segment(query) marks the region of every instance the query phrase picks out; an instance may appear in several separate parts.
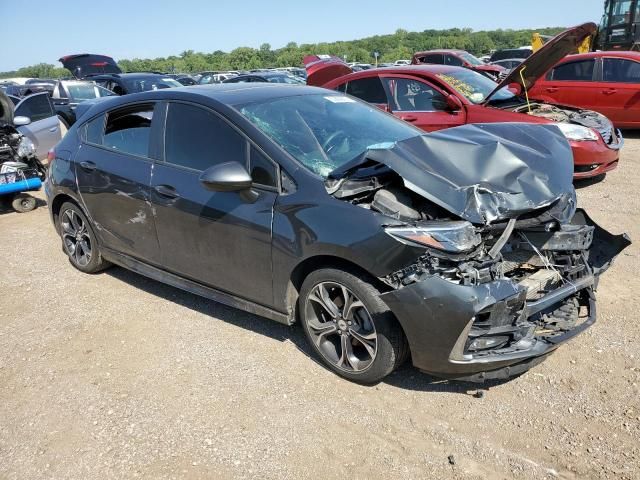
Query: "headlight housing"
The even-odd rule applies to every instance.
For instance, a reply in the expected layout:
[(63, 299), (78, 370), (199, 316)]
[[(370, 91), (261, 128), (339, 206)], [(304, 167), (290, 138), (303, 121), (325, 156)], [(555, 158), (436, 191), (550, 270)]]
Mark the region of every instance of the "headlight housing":
[(568, 140), (581, 141), (598, 141), (598, 135), (593, 129), (579, 125), (572, 124), (568, 123), (558, 123), (557, 125)]
[(32, 155), (36, 153), (36, 148), (33, 142), (27, 137), (23, 136), (19, 144), (17, 149), (17, 153), (18, 157), (22, 158), (27, 157)]
[(390, 227), (386, 229), (386, 232), (397, 240), (408, 245), (417, 246), (428, 247), (451, 253), (464, 253), (472, 250), (481, 244), (482, 240), (480, 236), (471, 223), (462, 221), (452, 221), (448, 222), (428, 222), (415, 227)]

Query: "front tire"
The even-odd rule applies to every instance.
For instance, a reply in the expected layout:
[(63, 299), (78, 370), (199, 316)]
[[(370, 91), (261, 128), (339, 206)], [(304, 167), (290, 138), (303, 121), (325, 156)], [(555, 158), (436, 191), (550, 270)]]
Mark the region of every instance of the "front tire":
[(62, 205), (58, 218), (58, 225), (60, 234), (62, 238), (63, 248), (68, 257), (71, 264), (77, 269), (85, 273), (95, 273), (109, 266), (109, 263), (105, 260), (101, 256), (95, 234), (86, 216), (78, 206), (72, 203), (68, 202)]
[(395, 317), (380, 297), (380, 291), (371, 283), (348, 271), (328, 268), (312, 272), (305, 280), (302, 286), (299, 301), (300, 319), (307, 339), (315, 352), (326, 366), (339, 375), (352, 381), (365, 384), (377, 383), (402, 364), (409, 353), (406, 338)]

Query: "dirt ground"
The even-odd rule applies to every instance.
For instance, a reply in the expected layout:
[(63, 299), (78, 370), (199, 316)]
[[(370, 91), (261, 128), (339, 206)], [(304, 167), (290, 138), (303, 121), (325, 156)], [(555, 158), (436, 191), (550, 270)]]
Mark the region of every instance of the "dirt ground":
[(620, 167), (601, 182), (579, 188), (579, 202), (597, 222), (616, 233), (627, 231), (635, 242), (602, 279), (598, 294), (599, 320), (593, 328), (561, 348), (549, 360), (517, 379), (492, 386), (481, 399), (472, 384), (440, 382), (406, 366), (375, 387), (363, 387), (338, 378), (313, 360), (299, 328), (291, 328), (208, 301), (117, 268), (93, 276), (81, 274), (69, 266), (50, 223), (44, 200), (34, 213), (0, 213), (0, 243), (4, 249), (0, 265), (0, 479), (161, 478), (360, 479), (479, 478), (530, 479), (553, 478), (640, 479), (640, 328), (638, 324), (640, 281), (640, 134), (629, 133)]

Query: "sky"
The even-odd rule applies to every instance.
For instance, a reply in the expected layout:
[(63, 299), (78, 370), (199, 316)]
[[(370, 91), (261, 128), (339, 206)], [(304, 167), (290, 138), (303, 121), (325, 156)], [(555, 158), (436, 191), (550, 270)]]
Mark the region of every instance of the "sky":
[(248, 0), (233, 1), (191, 0), (111, 0), (107, 2), (92, 0), (29, 0), (16, 16), (16, 0), (0, 0), (3, 41), (0, 47), (0, 72), (44, 62), (60, 66), (57, 59), (66, 54), (81, 53), (106, 54), (116, 59), (165, 57), (189, 50), (202, 52), (229, 51), (240, 46), (257, 47), (266, 42), (274, 48), (281, 48), (291, 41), (301, 44), (356, 39), (374, 35), (392, 33), (399, 28), (411, 31), (422, 31), (426, 29), (469, 28), (476, 30), (534, 28), (553, 26), (571, 26), (587, 21), (599, 22), (604, 0), (462, 0), (454, 1), (432, 0), (324, 0), (320, 1)]

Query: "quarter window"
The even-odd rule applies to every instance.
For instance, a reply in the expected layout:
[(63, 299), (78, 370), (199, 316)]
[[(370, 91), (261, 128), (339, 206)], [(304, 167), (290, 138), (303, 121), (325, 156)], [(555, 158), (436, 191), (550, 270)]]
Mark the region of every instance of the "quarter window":
[(595, 60), (588, 60), (565, 63), (553, 69), (551, 79), (555, 81), (592, 81), (595, 62)]
[(54, 111), (47, 93), (40, 94), (25, 98), (15, 111), (15, 116), (22, 116), (29, 117), (32, 122), (34, 122), (54, 116)]
[(252, 180), (257, 184), (273, 187), (277, 187), (277, 170), (274, 164), (254, 147), (251, 147), (250, 158), (250, 169)]
[(367, 102), (377, 104), (387, 104), (387, 99), (386, 94), (380, 78), (377, 76), (355, 80), (348, 83), (346, 89), (346, 93), (361, 99)]
[(149, 144), (151, 125), (153, 114), (153, 105), (141, 105), (108, 113), (107, 121), (102, 145), (108, 148), (124, 153), (141, 156), (148, 156), (149, 152)]
[(603, 81), (608, 82), (633, 83), (640, 83), (640, 63), (628, 60), (609, 58), (605, 58), (603, 64)]
[(391, 109), (394, 111), (418, 111), (425, 112), (446, 110), (446, 101), (443, 95), (428, 84), (413, 79), (393, 78), (385, 78), (391, 97)]
[(104, 114), (86, 123), (86, 129), (85, 138), (86, 142), (98, 145), (103, 145), (104, 135)]
[(165, 162), (196, 170), (203, 171), (214, 165), (232, 161), (237, 161), (246, 166), (246, 142), (241, 135), (218, 116), (202, 108), (186, 104), (174, 103), (169, 106), (166, 124), (165, 143)]

